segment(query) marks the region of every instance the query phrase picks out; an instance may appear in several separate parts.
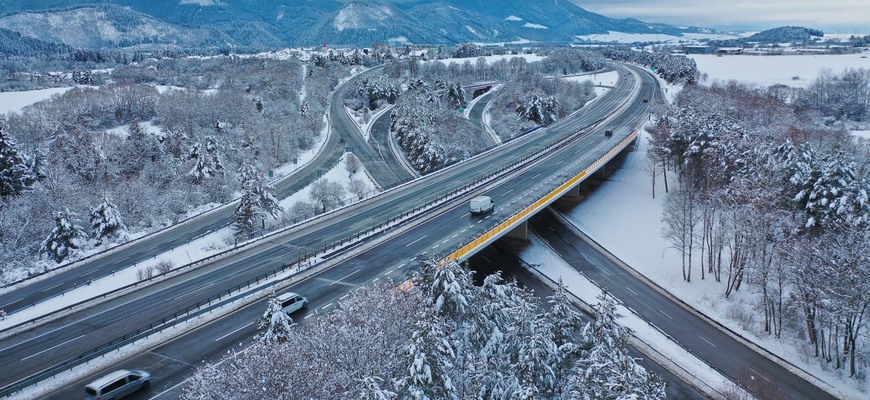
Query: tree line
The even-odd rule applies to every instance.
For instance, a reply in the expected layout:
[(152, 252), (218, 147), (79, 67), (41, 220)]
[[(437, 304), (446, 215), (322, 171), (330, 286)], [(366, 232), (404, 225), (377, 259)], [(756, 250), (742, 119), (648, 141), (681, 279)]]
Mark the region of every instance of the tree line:
[(662, 218), (665, 236), (681, 255), (682, 276), (686, 283), (697, 277), (719, 281), (725, 298), (742, 289), (756, 293), (757, 314), (748, 311), (740, 315), (745, 326), (761, 333), (804, 341), (809, 355), (817, 358), (822, 365), (847, 370), (850, 377), (863, 378), (866, 365), (867, 318), (870, 301), (870, 210), (870, 174), (867, 143), (855, 140), (842, 126), (828, 127), (817, 123), (827, 111), (824, 107), (809, 109), (799, 99), (787, 104), (777, 94), (776, 90), (753, 88), (731, 82), (710, 87), (688, 86), (677, 96), (673, 109), (660, 118), (650, 130), (649, 170), (653, 176), (675, 169), (679, 184), (667, 197)]
[[(3, 176), (0, 221), (0, 252), (5, 256), (0, 275), (5, 282), (17, 280), (70, 259), (77, 251), (116, 241), (123, 241), (126, 233), (153, 230), (176, 222), (202, 205), (227, 202), (238, 189), (253, 207), (242, 213), (262, 217), (267, 214), (280, 216), (270, 204), (262, 183), (267, 170), (292, 162), (300, 152), (311, 147), (323, 129), (328, 95), (350, 68), (332, 61), (321, 67), (305, 66), (298, 59), (280, 60), (232, 56), (212, 58), (156, 58), (114, 68), (109, 75), (111, 82), (98, 87), (78, 86), (64, 94), (0, 118), (0, 150), (5, 154), (1, 172)], [(95, 212), (103, 220), (89, 220)]]
[(457, 263), (439, 263), (431, 260), (422, 263), (420, 272), (413, 277), (414, 288), (403, 292), (388, 285), (360, 288), (328, 313), (296, 326), (272, 300), (260, 324), (264, 331), (257, 341), (242, 352), (227, 354), (220, 362), (201, 367), (183, 390), (183, 399), (206, 399), (244, 396), (257, 399), (333, 398), (394, 399), (578, 399), (605, 398), (664, 399), (664, 383), (641, 367), (625, 352), (628, 330), (618, 325), (615, 299), (605, 293), (600, 297), (592, 320), (584, 323), (561, 282), (554, 294), (546, 299), (548, 307), (542, 307), (530, 291), (496, 274), (484, 278), (480, 286), (473, 284), (471, 271)]

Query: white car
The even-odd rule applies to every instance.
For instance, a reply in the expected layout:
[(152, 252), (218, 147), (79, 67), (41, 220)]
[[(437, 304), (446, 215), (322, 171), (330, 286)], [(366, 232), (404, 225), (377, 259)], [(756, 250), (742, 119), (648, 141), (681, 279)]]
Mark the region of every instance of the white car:
[(494, 203), (490, 197), (486, 196), (478, 196), (470, 200), (470, 211), (472, 215), (483, 214), (493, 211), (494, 207)]
[(299, 310), (306, 307), (308, 303), (307, 298), (300, 295), (292, 292), (288, 292), (278, 296), (277, 299), (281, 304), (282, 308), (285, 313), (290, 314)]

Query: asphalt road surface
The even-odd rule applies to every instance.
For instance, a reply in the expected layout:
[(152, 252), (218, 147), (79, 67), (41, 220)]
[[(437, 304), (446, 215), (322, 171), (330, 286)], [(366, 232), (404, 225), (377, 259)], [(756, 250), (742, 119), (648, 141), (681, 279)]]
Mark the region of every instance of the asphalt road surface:
[[(0, 341), (0, 358), (7, 364), (15, 363), (17, 368), (0, 370), (0, 382), (3, 386), (100, 345), (131, 330), (148, 324), (178, 310), (198, 303), (237, 284), (297, 258), (300, 254), (333, 242), (346, 235), (397, 215), (404, 209), (438, 197), (448, 190), (460, 187), (487, 174), (489, 170), (517, 164), (528, 154), (599, 119), (623, 101), (633, 89), (631, 84), (614, 90), (590, 106), (588, 111), (569, 121), (514, 141), (492, 153), (423, 178), (401, 188), (324, 217), (284, 234), (260, 242), (238, 253), (202, 268), (179, 275), (29, 331)], [(547, 154), (547, 159), (499, 182), (487, 192), (498, 200), (496, 213), (482, 218), (468, 216), (466, 200), (477, 193), (470, 193), (413, 230), (400, 236), (400, 240), (407, 240), (407, 252), (398, 251), (401, 247), (388, 247), (383, 256), (373, 257), (378, 252), (370, 251), (357, 257), (369, 260), (367, 271), (377, 274), (396, 268), (422, 253), (442, 254), (467, 242), (498, 223), (501, 215), (508, 215), (523, 208), (544, 191), (557, 186), (608, 151), (614, 138), (606, 138), (598, 130)], [(637, 99), (648, 96), (655, 84), (644, 84), (634, 104), (612, 122), (634, 125), (645, 114), (645, 107)], [(344, 276), (341, 266), (329, 273)], [(311, 298), (317, 299), (312, 292), (300, 290)]]

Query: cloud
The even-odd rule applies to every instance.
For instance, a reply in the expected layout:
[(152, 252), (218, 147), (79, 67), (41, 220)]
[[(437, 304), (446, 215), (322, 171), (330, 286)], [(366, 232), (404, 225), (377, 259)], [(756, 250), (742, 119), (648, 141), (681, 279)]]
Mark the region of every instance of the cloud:
[(635, 18), (650, 22), (660, 22), (678, 25), (689, 25), (713, 27), (753, 26), (759, 28), (767, 28), (785, 25), (800, 25), (819, 28), (841, 27), (850, 29), (860, 27), (870, 31), (870, 0), (828, 0), (823, 2), (806, 0), (710, 0), (700, 2), (696, 0), (572, 0), (584, 9), (614, 18)]

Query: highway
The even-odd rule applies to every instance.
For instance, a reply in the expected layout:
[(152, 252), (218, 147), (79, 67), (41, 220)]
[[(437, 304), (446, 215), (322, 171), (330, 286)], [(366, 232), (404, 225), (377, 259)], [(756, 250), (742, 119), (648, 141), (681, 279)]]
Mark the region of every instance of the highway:
[[(553, 295), (554, 291), (550, 287), (545, 285), (535, 276), (528, 271), (527, 266), (520, 261), (516, 254), (516, 247), (517, 241), (501, 241), (488, 247), (471, 257), (468, 262), (471, 269), (476, 272), (476, 277), (481, 277), (500, 271), (506, 280), (516, 279), (519, 285), (533, 291), (537, 298), (541, 299), (542, 306), (547, 307), (546, 298)], [(666, 383), (666, 397), (671, 400), (694, 399), (700, 399), (706, 397), (690, 385), (684, 382), (660, 365), (654, 362), (630, 347), (629, 354), (638, 360), (639, 364), (658, 376)], [(591, 317), (585, 314), (587, 323)]]
[(836, 399), (834, 397), (746, 346), (660, 293), (628, 272), (613, 258), (595, 246), (581, 233), (555, 216), (551, 209), (538, 214), (529, 220), (529, 229), (557, 252), (561, 258), (609, 292), (648, 321), (657, 326), (701, 359), (714, 366), (728, 376), (735, 377), (747, 372), (776, 384), (787, 393), (788, 399), (804, 399), (811, 400)]
[[(634, 125), (646, 112), (638, 98), (651, 96), (654, 84), (640, 85), (640, 93), (635, 92), (636, 82), (628, 82), (610, 92), (573, 119), (523, 137), (483, 155), (414, 181), (396, 190), (390, 191), (270, 238), (205, 267), (174, 276), (146, 288), (120, 296), (95, 307), (77, 312), (27, 332), (0, 340), (0, 359), (16, 363), (17, 368), (0, 370), (0, 385), (4, 386), (64, 360), (70, 359), (140, 326), (144, 326), (173, 312), (196, 304), (241, 282), (299, 258), (300, 254), (328, 245), (354, 231), (366, 229), (400, 214), (404, 211), (482, 178), (490, 171), (523, 164), (523, 159), (607, 115), (626, 99), (635, 99), (634, 106), (616, 117), (615, 123)], [(464, 202), (475, 193), (456, 199), (450, 209), (415, 228), (428, 230), (417, 238), (406, 257), (392, 248), (390, 259), (401, 265), (424, 251), (440, 254), (466, 243), (498, 222), (497, 216), (518, 211), (531, 201), (544, 185), (557, 186), (609, 150), (608, 139), (598, 132), (549, 152), (535, 164), (499, 181), (488, 193), (501, 200), (498, 213), (479, 220), (470, 220)], [(372, 263), (369, 268), (389, 268), (391, 263)]]
[[(52, 297), (83, 284), (92, 279), (98, 278), (140, 262), (184, 244), (192, 239), (224, 227), (232, 223), (233, 206), (225, 206), (181, 224), (171, 226), (156, 233), (122, 246), (103, 255), (77, 263), (73, 268), (66, 268), (61, 272), (29, 283), (19, 288), (0, 293), (0, 308), (11, 314), (30, 305)], [(331, 95), (331, 116), (330, 121), (332, 131), (322, 149), (313, 160), (288, 176), (273, 182), (277, 199), (287, 197), (303, 189), (319, 177), (319, 170), (327, 170), (337, 164), (345, 149), (345, 145), (340, 142), (359, 136), (356, 128), (346, 115), (342, 100), (345, 92), (352, 86), (351, 79), (337, 88)], [(379, 72), (381, 68), (376, 68), (358, 75), (360, 77)]]

